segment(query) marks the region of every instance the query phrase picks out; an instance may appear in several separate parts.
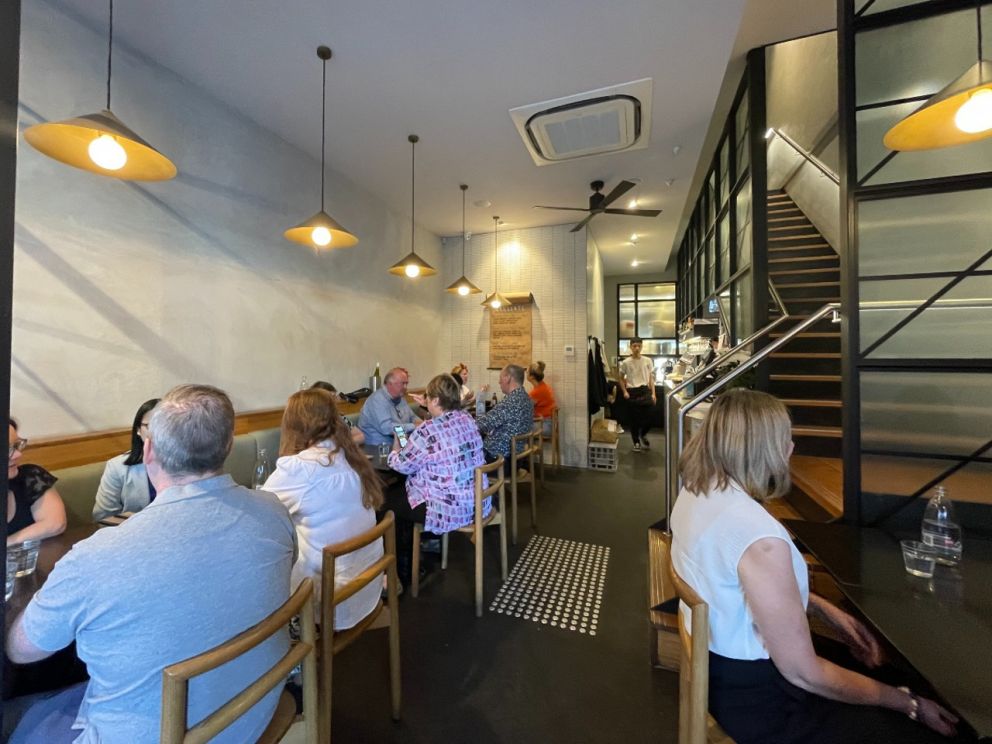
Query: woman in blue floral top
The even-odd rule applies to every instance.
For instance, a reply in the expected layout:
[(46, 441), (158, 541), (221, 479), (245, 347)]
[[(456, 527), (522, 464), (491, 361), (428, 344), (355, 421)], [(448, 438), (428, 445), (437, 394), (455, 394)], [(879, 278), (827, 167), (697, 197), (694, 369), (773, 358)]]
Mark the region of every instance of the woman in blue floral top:
[[(485, 463), (480, 433), (472, 417), (461, 410), (461, 390), (450, 374), (435, 376), (428, 384), (425, 395), (427, 408), (432, 417), (411, 432), (406, 446), (401, 450), (396, 442), (387, 462), (391, 469), (410, 476), (406, 482), (407, 497), (416, 522), (423, 522), (428, 533), (443, 534), (472, 523), (474, 515), (474, 468)], [(488, 497), (483, 504), (483, 517), (489, 516), (492, 503)]]

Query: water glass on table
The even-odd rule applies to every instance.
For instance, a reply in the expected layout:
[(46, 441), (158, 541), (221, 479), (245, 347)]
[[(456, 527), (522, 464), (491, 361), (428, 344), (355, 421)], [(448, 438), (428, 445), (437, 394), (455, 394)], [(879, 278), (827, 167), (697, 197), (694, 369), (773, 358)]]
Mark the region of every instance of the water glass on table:
[(381, 460), (385, 460), (388, 456), (390, 452), (391, 448), (390, 443), (380, 443), (378, 446), (378, 455)]
[(909, 573), (920, 578), (931, 578), (934, 572), (937, 556), (932, 546), (917, 540), (900, 540), (905, 570)]
[(6, 576), (5, 601), (9, 601), (13, 593), (16, 576), (16, 561), (9, 555), (7, 555), (6, 562)]
[(40, 540), (36, 539), (30, 539), (18, 544), (11, 545), (7, 547), (7, 559), (14, 562), (16, 577), (29, 576), (35, 571), (40, 547)]

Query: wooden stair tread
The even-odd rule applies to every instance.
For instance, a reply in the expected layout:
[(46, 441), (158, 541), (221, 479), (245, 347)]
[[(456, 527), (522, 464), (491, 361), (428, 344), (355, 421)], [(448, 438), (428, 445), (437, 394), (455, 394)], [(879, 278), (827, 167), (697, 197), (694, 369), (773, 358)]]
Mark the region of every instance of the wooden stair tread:
[(793, 425), (792, 432), (794, 436), (808, 436), (832, 438), (842, 438), (842, 431), (840, 427), (805, 425)]
[(833, 297), (795, 297), (783, 298), (783, 302), (786, 304), (793, 303), (800, 303), (819, 302), (823, 303), (840, 302), (840, 296), (835, 296)]
[(815, 374), (806, 374), (782, 373), (780, 374), (769, 374), (769, 380), (788, 381), (828, 382), (841, 382), (841, 375)]
[(770, 356), (774, 358), (801, 359), (840, 359), (842, 355), (838, 352), (773, 352)]
[(762, 507), (778, 520), (799, 519), (804, 519), (784, 498), (775, 498), (762, 503)]
[[(772, 258), (768, 260), (768, 264), (777, 264), (792, 263), (812, 261), (835, 261), (839, 262), (839, 256), (831, 252), (818, 256), (807, 256), (780, 258)], [(790, 273), (798, 273), (796, 272), (787, 272)]]
[[(838, 332), (804, 332), (796, 335), (794, 338), (840, 338), (841, 334)], [(781, 337), (787, 334), (784, 332), (775, 332), (768, 335), (773, 338)]]
[(821, 238), (822, 236), (817, 231), (812, 231), (810, 232), (787, 236), (768, 237), (769, 242), (779, 242), (792, 240)]
[(818, 407), (841, 408), (843, 403), (839, 400), (819, 399), (805, 399), (779, 398), (785, 405), (795, 407)]
[(665, 555), (666, 549), (662, 537), (664, 533), (660, 529), (648, 529), (648, 546), (649, 550), (648, 565), (649, 596), (648, 598), (649, 620), (653, 628), (678, 633), (678, 613), (666, 613), (651, 609), (675, 596), (675, 589), (671, 584), (663, 568), (667, 560)]
[(768, 232), (780, 232), (786, 230), (793, 230), (801, 227), (804, 228), (808, 228), (815, 231), (815, 227), (806, 219), (797, 217), (795, 218), (784, 218), (777, 220), (768, 220), (768, 222), (779, 222), (787, 220), (795, 220), (802, 219), (801, 223), (797, 225), (786, 225), (768, 228)]
[(838, 458), (832, 458), (801, 455), (794, 455), (790, 462), (791, 477), (794, 484), (833, 517), (840, 517), (843, 513), (843, 461)]
[(829, 273), (839, 272), (839, 267), (815, 267), (817, 268), (797, 269), (785, 269), (769, 272), (769, 276), (798, 275), (812, 274)]
[[(767, 214), (781, 214), (795, 212), (802, 214), (802, 210), (797, 206), (785, 206), (785, 208), (772, 209), (770, 208), (767, 210)], [(777, 204), (775, 205), (770, 205), (768, 206), (782, 207), (782, 204)]]
[(806, 250), (814, 248), (826, 248), (833, 251), (832, 246), (825, 242), (813, 243), (807, 245), (797, 246), (768, 247), (768, 252), (783, 252), (801, 250)]
[[(813, 287), (834, 286), (839, 286), (840, 282), (810, 282), (794, 283), (776, 284), (776, 289), (781, 290), (781, 289)], [(789, 298), (792, 299), (803, 299), (801, 298)]]

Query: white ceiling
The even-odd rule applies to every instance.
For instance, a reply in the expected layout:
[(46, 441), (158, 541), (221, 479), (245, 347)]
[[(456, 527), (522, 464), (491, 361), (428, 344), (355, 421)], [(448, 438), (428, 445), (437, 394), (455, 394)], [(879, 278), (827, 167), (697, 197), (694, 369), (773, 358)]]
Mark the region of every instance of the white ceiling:
[[(605, 180), (607, 192), (619, 179), (642, 179), (634, 193), (643, 207), (665, 210), (658, 219), (599, 216), (590, 224), (608, 274), (631, 273), (630, 260), (643, 260), (641, 271), (660, 271), (665, 267), (706, 132), (738, 33), (745, 6), (763, 5), (768, 35), (792, 3), (770, 0), (521, 0), (420, 0), (413, 2), (290, 0), (220, 0), (174, 3), (151, 0), (116, 2), (114, 35), (318, 158), (320, 133), (320, 64), (314, 52), (319, 43), (331, 46), (335, 57), (328, 63), (327, 164), (404, 214), (409, 214), (409, 132), (421, 135), (417, 151), (417, 222), (441, 236), (461, 232), (459, 183), (469, 183), (468, 230), (491, 231), (491, 216), (498, 213), (510, 228), (573, 222), (572, 214), (531, 209), (534, 203), (586, 206), (590, 180)], [(535, 167), (514, 128), (507, 110), (515, 107), (645, 77), (654, 78), (651, 143), (646, 150), (600, 156), (547, 167)], [(106, 4), (95, 0), (61, 0), (96, 24), (105, 23)], [(492, 207), (477, 208), (472, 201), (491, 200)], [(636, 247), (628, 243), (632, 231), (641, 236)], [(327, 208), (334, 214), (332, 193)]]

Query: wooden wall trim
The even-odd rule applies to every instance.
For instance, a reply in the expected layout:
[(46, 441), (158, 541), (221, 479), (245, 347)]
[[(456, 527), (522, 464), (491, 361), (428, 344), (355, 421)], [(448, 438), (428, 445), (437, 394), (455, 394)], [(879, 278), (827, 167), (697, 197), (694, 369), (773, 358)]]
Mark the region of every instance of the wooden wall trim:
[[(53, 470), (106, 461), (130, 449), (130, 427), (71, 435), (31, 439), (24, 455), (24, 462), (37, 464), (49, 470)], [(235, 417), (235, 435), (279, 427), (284, 409), (280, 407), (239, 413)], [(338, 402), (338, 411), (344, 415), (360, 413), (364, 399), (356, 403)], [(408, 399), (411, 405), (416, 405), (412, 399)]]

